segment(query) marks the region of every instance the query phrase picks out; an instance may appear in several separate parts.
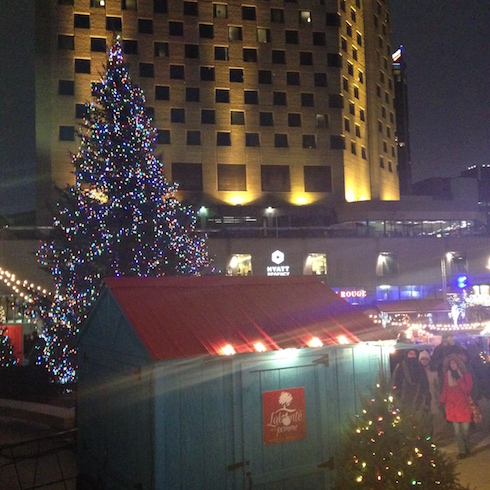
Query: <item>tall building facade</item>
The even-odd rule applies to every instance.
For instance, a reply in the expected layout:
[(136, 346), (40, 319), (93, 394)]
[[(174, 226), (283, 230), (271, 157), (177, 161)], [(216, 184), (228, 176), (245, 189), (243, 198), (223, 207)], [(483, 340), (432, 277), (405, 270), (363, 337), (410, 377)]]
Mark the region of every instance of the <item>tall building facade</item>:
[[(307, 205), (332, 209), (337, 203), (367, 200), (399, 200), (395, 133), (394, 92), (391, 64), (389, 5), (387, 0), (275, 0), (271, 1), (93, 0), (52, 0), (37, 2), (36, 126), (38, 174), (45, 186), (52, 182), (61, 187), (73, 183), (74, 175), (69, 154), (78, 148), (76, 132), (84, 114), (84, 104), (91, 99), (91, 82), (98, 80), (104, 71), (105, 53), (115, 34), (121, 35), (132, 78), (144, 91), (150, 114), (158, 131), (157, 150), (162, 156), (168, 179), (178, 183), (181, 198), (200, 206), (298, 208)], [(48, 192), (40, 190), (41, 200), (50, 198)]]

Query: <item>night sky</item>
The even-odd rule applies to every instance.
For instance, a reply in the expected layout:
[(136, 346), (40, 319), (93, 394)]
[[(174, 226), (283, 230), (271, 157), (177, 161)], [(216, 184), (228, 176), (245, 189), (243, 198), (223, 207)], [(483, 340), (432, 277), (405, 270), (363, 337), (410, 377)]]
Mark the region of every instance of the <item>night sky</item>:
[(428, 177), (454, 177), (471, 165), (490, 165), (490, 0), (391, 0), (392, 22), (392, 49), (403, 43), (407, 65), (412, 171), (413, 183)]

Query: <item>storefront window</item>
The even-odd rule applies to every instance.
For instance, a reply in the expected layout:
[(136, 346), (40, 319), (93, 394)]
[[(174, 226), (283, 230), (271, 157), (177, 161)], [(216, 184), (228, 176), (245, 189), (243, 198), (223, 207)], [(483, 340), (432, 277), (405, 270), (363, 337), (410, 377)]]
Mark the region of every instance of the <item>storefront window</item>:
[(326, 254), (318, 253), (312, 253), (307, 256), (304, 269), (304, 275), (327, 275), (327, 265)]
[(399, 272), (398, 265), (398, 258), (396, 253), (381, 252), (378, 257), (376, 267), (376, 275), (379, 277), (393, 276), (397, 276)]
[(252, 275), (252, 256), (249, 254), (236, 254), (231, 256), (227, 269), (227, 275), (236, 276), (245, 276)]

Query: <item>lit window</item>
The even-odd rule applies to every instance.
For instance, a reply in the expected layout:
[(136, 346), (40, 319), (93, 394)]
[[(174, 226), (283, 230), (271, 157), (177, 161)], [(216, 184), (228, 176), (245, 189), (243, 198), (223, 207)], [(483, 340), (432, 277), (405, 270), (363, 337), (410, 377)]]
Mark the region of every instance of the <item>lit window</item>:
[(230, 257), (227, 268), (227, 275), (234, 276), (245, 276), (252, 275), (252, 256), (249, 254), (235, 254)]
[(257, 41), (260, 43), (269, 43), (270, 41), (270, 29), (264, 28), (257, 28)]
[(307, 255), (304, 270), (304, 275), (327, 275), (327, 261), (326, 254), (322, 253), (311, 253)]
[(394, 276), (398, 275), (399, 271), (398, 260), (398, 255), (395, 253), (385, 252), (381, 252), (378, 256), (376, 267), (376, 275), (379, 277)]
[(299, 22), (302, 24), (310, 24), (312, 21), (311, 15), (311, 11), (304, 10), (299, 12)]
[(235, 41), (242, 40), (242, 27), (236, 26), (229, 26), (228, 29), (228, 39), (231, 41)]
[(215, 18), (219, 18), (226, 19), (227, 17), (227, 5), (225, 4), (213, 4), (213, 14)]

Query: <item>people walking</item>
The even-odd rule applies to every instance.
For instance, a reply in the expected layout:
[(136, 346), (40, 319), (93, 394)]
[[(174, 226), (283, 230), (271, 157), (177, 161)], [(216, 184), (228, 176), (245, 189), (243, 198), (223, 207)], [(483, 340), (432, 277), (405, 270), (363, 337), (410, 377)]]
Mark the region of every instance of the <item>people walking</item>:
[(392, 380), (393, 388), (400, 393), (403, 398), (407, 401), (415, 404), (418, 408), (422, 408), (428, 411), (430, 406), (431, 398), (428, 379), (426, 375), (423, 367), (418, 360), (418, 351), (415, 349), (408, 349), (404, 359), (398, 363), (393, 373)]
[(469, 439), (470, 424), (472, 420), (472, 411), (469, 398), (472, 388), (472, 377), (460, 355), (454, 354), (450, 354), (444, 361), (443, 369), (444, 373), (444, 382), (440, 402), (445, 404), (446, 420), (452, 422), (454, 433), (459, 452), (458, 459), (462, 459), (466, 457), (470, 454)]

